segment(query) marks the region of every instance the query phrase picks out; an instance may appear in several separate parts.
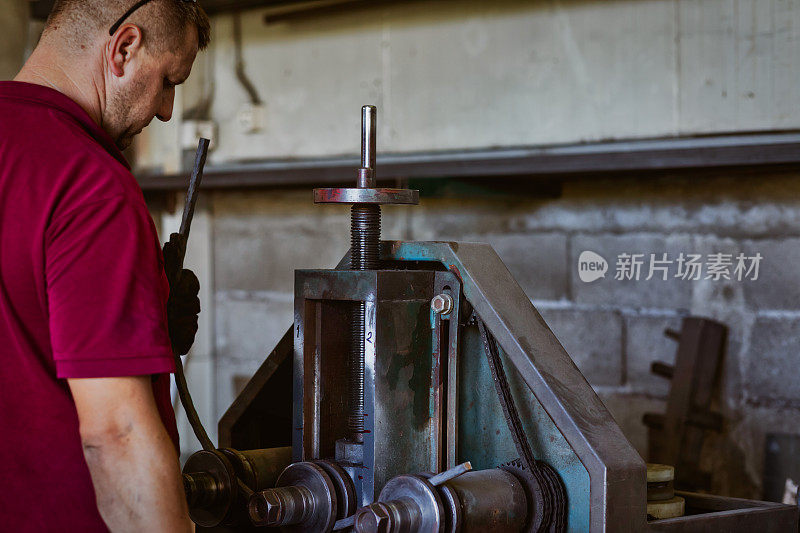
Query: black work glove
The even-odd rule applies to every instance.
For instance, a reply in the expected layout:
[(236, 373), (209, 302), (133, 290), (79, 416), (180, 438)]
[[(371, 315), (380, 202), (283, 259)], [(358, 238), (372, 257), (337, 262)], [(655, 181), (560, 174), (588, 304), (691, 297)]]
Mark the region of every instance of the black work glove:
[(170, 291), (167, 306), (168, 329), (173, 351), (176, 355), (183, 355), (187, 353), (193, 344), (198, 327), (198, 315), (200, 311), (199, 292), (199, 282), (195, 274), (190, 270), (182, 268), (182, 262), (185, 252), (186, 243), (181, 235), (174, 232), (163, 248), (165, 271), (170, 287)]

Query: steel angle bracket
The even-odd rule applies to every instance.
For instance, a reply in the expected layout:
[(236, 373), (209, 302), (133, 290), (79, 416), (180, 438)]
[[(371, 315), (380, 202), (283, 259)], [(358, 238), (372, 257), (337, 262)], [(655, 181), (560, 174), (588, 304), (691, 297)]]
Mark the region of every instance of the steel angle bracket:
[(440, 263), (460, 278), (463, 293), (564, 437), (588, 472), (590, 484), (590, 531), (641, 531), (646, 529), (646, 465), (629, 442), (601, 401), (491, 246), (480, 243), (383, 241), (381, 251), (381, 261), (428, 261)]
[(218, 426), (219, 446), (240, 449), (248, 449), (287, 446), (291, 445), (290, 419), (292, 398), (291, 393), (294, 326), (290, 325), (286, 332), (220, 419)]

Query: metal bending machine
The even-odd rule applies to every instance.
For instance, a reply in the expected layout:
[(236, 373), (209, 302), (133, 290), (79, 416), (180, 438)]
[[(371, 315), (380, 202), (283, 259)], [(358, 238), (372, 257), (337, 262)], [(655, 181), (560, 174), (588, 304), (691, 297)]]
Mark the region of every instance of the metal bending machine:
[(241, 532), (277, 527), (290, 532), (356, 531), (360, 533), (397, 532), (684, 531), (797, 531), (797, 507), (674, 491), (670, 467), (648, 468), (491, 246), (473, 242), (380, 242), (380, 204), (417, 204), (418, 191), (375, 187), (375, 107), (365, 106), (362, 111), (362, 163), (355, 188), (315, 189), (315, 202), (351, 204), (351, 250), (334, 270), (296, 270), (294, 322), (219, 422), (220, 447), (208, 446), (191, 456), (184, 466), (184, 481), (191, 514), (200, 531)]

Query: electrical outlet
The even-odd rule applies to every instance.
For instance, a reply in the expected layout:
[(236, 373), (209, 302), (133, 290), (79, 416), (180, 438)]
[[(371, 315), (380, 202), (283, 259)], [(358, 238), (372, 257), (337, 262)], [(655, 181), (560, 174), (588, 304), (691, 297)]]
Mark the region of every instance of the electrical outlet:
[(251, 134), (259, 132), (263, 129), (265, 117), (265, 110), (266, 106), (263, 104), (246, 103), (241, 106), (237, 114), (237, 119), (241, 132), (247, 134)]

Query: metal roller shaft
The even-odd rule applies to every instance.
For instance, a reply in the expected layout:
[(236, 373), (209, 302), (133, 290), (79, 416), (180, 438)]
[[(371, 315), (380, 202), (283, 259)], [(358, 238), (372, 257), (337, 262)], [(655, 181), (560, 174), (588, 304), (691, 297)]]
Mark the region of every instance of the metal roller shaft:
[(199, 472), (188, 474), (183, 474), (183, 481), (184, 489), (189, 507), (197, 507), (206, 506), (215, 503), (224, 489), (215, 477), (209, 473)]
[[(454, 521), (459, 522), (457, 530), (463, 533), (478, 533), (508, 531), (523, 531), (530, 512), (526, 494), (520, 481), (512, 474), (501, 469), (490, 469), (468, 472), (444, 483), (453, 492), (443, 492), (446, 511)], [(535, 512), (541, 512), (540, 508)]]
[(367, 105), (362, 107), (362, 168), (367, 168), (374, 171), (376, 164), (376, 118), (377, 112), (376, 107)]

